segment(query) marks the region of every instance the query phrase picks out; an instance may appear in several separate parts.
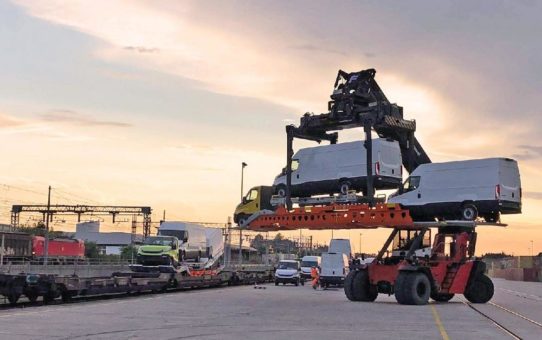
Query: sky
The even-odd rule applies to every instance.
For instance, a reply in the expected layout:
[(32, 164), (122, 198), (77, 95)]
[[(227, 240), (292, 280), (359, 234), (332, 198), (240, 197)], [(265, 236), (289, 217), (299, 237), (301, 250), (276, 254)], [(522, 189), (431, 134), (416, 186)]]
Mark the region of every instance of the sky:
[[(542, 251), (542, 183), (538, 178), (542, 173), (542, 117), (539, 104), (542, 82), (541, 2), (533, 1), (347, 1), (339, 3), (326, 1), (122, 1), (61, 1), (17, 0), (0, 2), (0, 127), (1, 170), (0, 175), (0, 222), (9, 223), (9, 208), (16, 203), (45, 203), (48, 184), (53, 187), (53, 203), (85, 203), (153, 206), (156, 221), (166, 209), (168, 219), (225, 222), (240, 199), (240, 164), (246, 161), (245, 188), (270, 183), (285, 164), (285, 124), (297, 123), (303, 112), (324, 113), (338, 68), (348, 71), (376, 68), (376, 79), (389, 99), (404, 107), (405, 118), (417, 120), (417, 137), (434, 162), (489, 157), (512, 157), (519, 161), (523, 190), (523, 214), (503, 216), (508, 228), (480, 227), (477, 252), (505, 252), (525, 255)], [(354, 248), (359, 248), (360, 232), (363, 251), (376, 251), (389, 230), (334, 232), (336, 237), (351, 237)], [(361, 139), (361, 131), (346, 131), (340, 133), (340, 141)], [(331, 231), (313, 233), (318, 240), (328, 241)], [(73, 224), (59, 222), (55, 229), (73, 230)], [(312, 145), (308, 142), (296, 142), (295, 148)]]

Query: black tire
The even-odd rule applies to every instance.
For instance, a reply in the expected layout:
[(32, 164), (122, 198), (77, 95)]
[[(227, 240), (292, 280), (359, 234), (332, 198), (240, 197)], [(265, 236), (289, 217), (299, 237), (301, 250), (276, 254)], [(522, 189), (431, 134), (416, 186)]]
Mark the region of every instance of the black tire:
[(462, 220), (473, 221), (478, 217), (478, 211), (475, 205), (470, 203), (469, 203), (462, 205), (460, 212), (460, 217)]
[(492, 299), (494, 292), (494, 287), (493, 283), (489, 277), (488, 278), (485, 274), (481, 274), (475, 277), (467, 288), (464, 293), (465, 298), (472, 303), (486, 303)]
[(496, 213), (491, 213), (484, 215), (484, 220), (489, 223), (494, 223), (498, 222), (500, 218), (500, 213), (498, 212), (494, 212)]
[(278, 286), (279, 284), (279, 282), (277, 281), (275, 281), (275, 286)]
[(395, 295), (398, 303), (408, 305), (424, 305), (428, 303), (431, 291), (431, 287), (429, 279), (425, 274), (417, 272), (401, 272), (396, 282), (396, 288)]
[(454, 294), (448, 293), (434, 293), (432, 292), (430, 296), (434, 301), (441, 302), (447, 302), (453, 298), (454, 296)]
[(351, 182), (344, 180), (339, 183), (339, 188), (338, 188), (340, 193), (344, 195), (349, 194), (347, 193), (351, 190), (352, 186)]
[(368, 272), (365, 270), (360, 270), (354, 278), (352, 284), (352, 291), (355, 301), (372, 302), (377, 298), (378, 294), (377, 287), (370, 284)]
[(7, 298), (10, 304), (11, 305), (15, 305), (18, 301), (20, 297), (20, 294), (16, 293), (11, 293), (7, 295)]
[(238, 218), (238, 220), (237, 224), (240, 226), (244, 225), (249, 216), (245, 214), (240, 214)]
[(287, 189), (286, 185), (282, 184), (279, 184), (275, 189), (275, 194), (279, 196), (280, 197), (286, 197)]
[(305, 281), (303, 278), (300, 282), (303, 287), (305, 285)]
[(354, 279), (358, 272), (354, 270), (349, 272), (345, 279), (344, 284), (344, 291), (347, 298), (351, 301), (357, 301), (354, 296), (352, 288), (353, 282)]
[(30, 293), (31, 292), (25, 294), (25, 295), (31, 303), (35, 303), (37, 301), (38, 295), (37, 293), (32, 292)]
[(293, 284), (295, 284), (295, 286), (299, 286), (299, 281), (297, 281)]

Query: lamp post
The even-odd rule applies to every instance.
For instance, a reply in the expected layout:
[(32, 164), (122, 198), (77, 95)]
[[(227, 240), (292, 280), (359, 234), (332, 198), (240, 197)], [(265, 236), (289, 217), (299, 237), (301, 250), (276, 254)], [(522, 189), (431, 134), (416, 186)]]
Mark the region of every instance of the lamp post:
[(360, 257), (362, 253), (361, 246), (361, 241), (362, 233), (360, 233), (359, 236), (359, 251)]
[(247, 163), (243, 162), (242, 161), (241, 178), (241, 200), (242, 202), (244, 191), (244, 187), (243, 189), (244, 183), (244, 169), (247, 165)]
[[(247, 163), (243, 162), (242, 161), (241, 178), (241, 202), (243, 202), (243, 198), (244, 190), (243, 188), (244, 184), (244, 169), (247, 165)], [(242, 245), (243, 241), (242, 236), (242, 229), (239, 229), (239, 264), (242, 265)]]

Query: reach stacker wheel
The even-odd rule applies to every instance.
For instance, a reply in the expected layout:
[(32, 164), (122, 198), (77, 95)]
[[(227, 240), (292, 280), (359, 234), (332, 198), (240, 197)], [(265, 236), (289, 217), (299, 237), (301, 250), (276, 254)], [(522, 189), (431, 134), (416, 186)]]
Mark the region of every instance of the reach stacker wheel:
[(395, 283), (395, 296), (398, 303), (408, 305), (424, 305), (428, 303), (431, 290), (430, 282), (427, 276), (420, 272), (400, 272)]
[(432, 292), (430, 296), (434, 301), (441, 302), (447, 302), (453, 298), (454, 296), (454, 294), (448, 293), (434, 293)]
[(344, 285), (345, 294), (349, 300), (354, 301), (372, 302), (376, 299), (378, 295), (378, 291), (376, 286), (370, 284), (369, 279), (368, 272), (365, 270), (361, 270), (359, 271), (351, 271), (347, 276), (345, 280)]
[(472, 303), (487, 303), (493, 297), (494, 291), (494, 286), (490, 278), (484, 274), (480, 274), (473, 278), (473, 279), (467, 288), (464, 293), (465, 298)]

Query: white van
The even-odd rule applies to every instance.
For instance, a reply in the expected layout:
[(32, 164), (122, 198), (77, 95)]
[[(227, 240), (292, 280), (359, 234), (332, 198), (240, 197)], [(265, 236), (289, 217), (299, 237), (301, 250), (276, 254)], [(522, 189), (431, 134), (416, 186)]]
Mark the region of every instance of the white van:
[(344, 282), (344, 280), (349, 271), (349, 261), (347, 255), (340, 253), (326, 252), (328, 253), (322, 253), (321, 260), (320, 285), (324, 287), (329, 287), (329, 285), (342, 285)]
[[(339, 193), (347, 194), (349, 190), (365, 191), (367, 174), (366, 163), (366, 150), (363, 141), (349, 142), (301, 149), (295, 153), (292, 159), (292, 197), (306, 197), (314, 195)], [(398, 142), (392, 140), (379, 138), (372, 140), (373, 156), (373, 175), (375, 189), (395, 189), (401, 185), (402, 177), (402, 161), (400, 148)], [(283, 169), (282, 173), (277, 176), (273, 184), (275, 193), (284, 198), (286, 191), (286, 169)]]
[(333, 253), (342, 253), (346, 255), (350, 258), (352, 254), (351, 247), (350, 239), (331, 239), (330, 242), (328, 249), (328, 252)]
[(279, 262), (279, 263), (275, 272), (275, 278), (274, 282), (277, 287), (281, 282), (284, 286), (287, 283), (291, 283), (298, 287), (299, 283), (304, 284), (304, 281), (300, 279), (300, 265), (298, 261), (294, 260), (283, 260)]
[(167, 236), (174, 236), (178, 238), (181, 243), (180, 246), (181, 255), (179, 259), (184, 260), (190, 259), (199, 262), (202, 257), (206, 257), (207, 249), (207, 241), (205, 227), (202, 225), (184, 222), (162, 222), (159, 227), (158, 231), (158, 235)]
[(311, 268), (314, 267), (320, 268), (321, 264), (321, 257), (319, 256), (304, 256), (301, 261), (300, 268), (301, 266), (301, 277), (304, 278), (310, 278), (311, 276)]
[(391, 203), (399, 203), (409, 210), (414, 220), (453, 219), (473, 220), (480, 216), (488, 222), (495, 222), (499, 220), (500, 213), (507, 214), (521, 213), (521, 189), (520, 176), (517, 161), (506, 158), (490, 158), (484, 159), (424, 164), (415, 169), (405, 182), (402, 188), (387, 201)]

